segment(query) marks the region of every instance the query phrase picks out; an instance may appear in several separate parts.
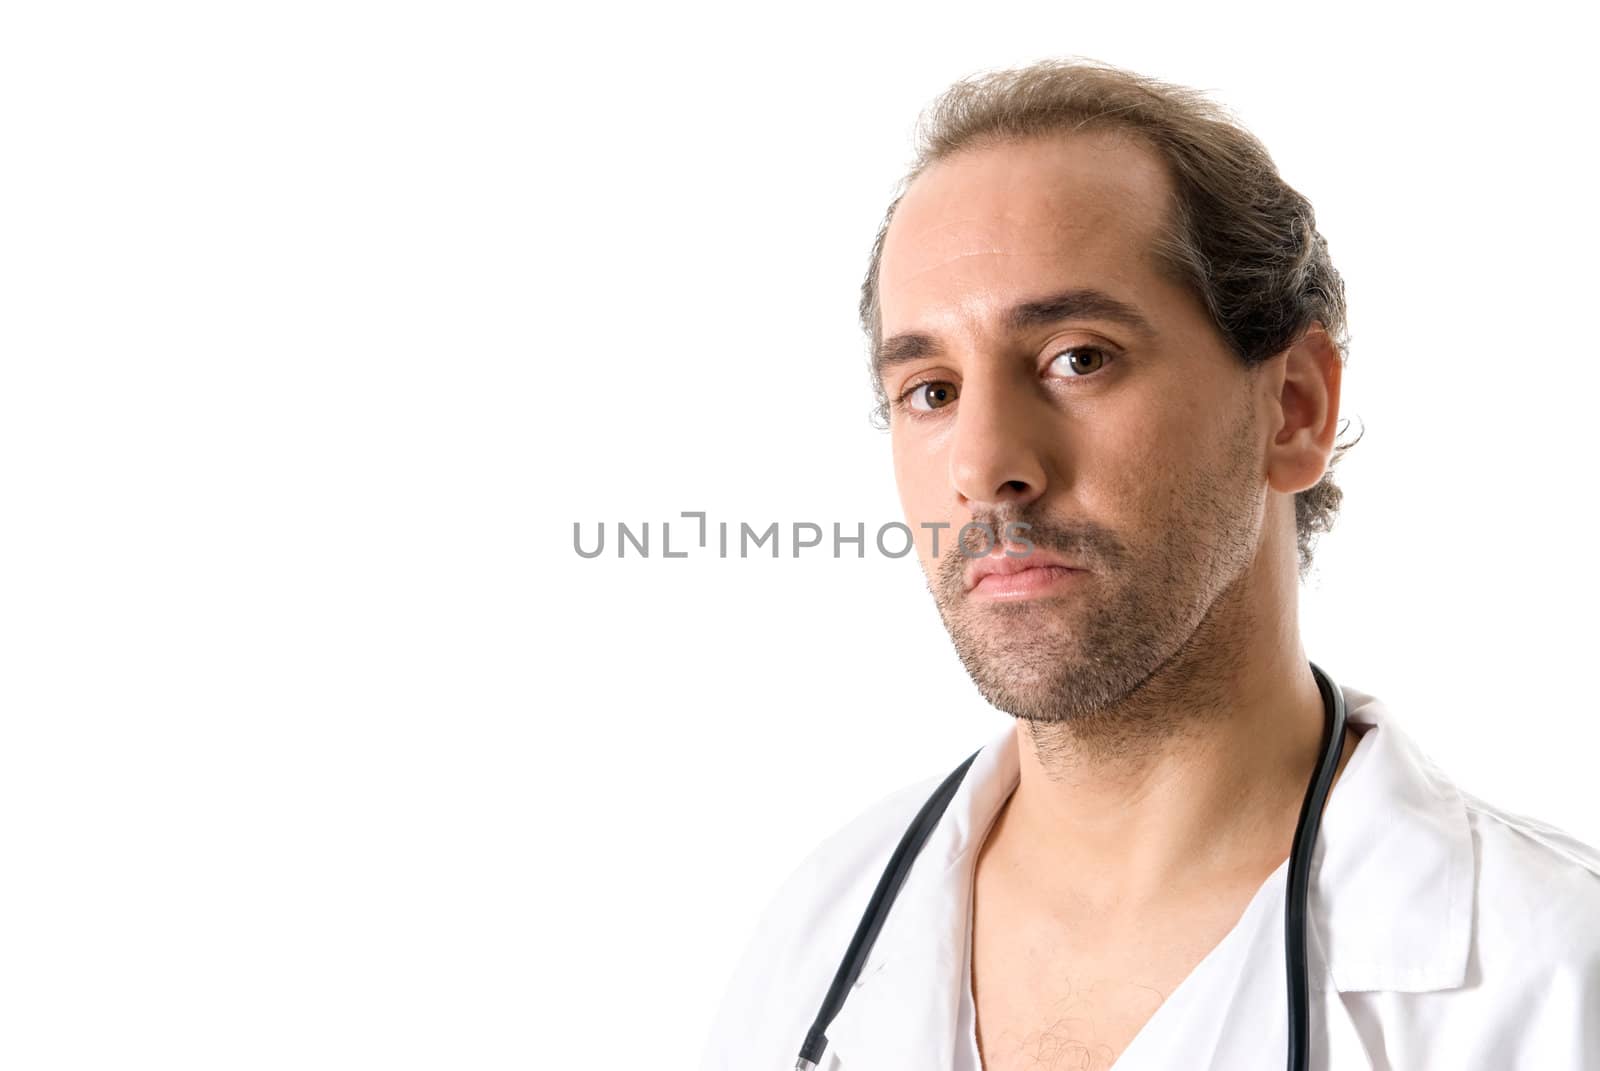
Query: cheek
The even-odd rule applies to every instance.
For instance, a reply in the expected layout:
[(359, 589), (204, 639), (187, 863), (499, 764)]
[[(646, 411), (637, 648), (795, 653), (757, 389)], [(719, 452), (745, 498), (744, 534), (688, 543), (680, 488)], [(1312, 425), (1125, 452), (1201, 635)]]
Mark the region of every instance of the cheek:
[(1095, 438), (1093, 463), (1079, 476), (1087, 499), (1093, 500), (1092, 513), (1115, 520), (1115, 524), (1135, 540), (1159, 539), (1163, 520), (1171, 516), (1175, 494), (1195, 469), (1205, 448), (1196, 440), (1198, 412), (1186, 402), (1162, 402), (1130, 406), (1125, 416), (1109, 420)]
[(1219, 392), (1206, 395), (1196, 394), (1164, 407), (1156, 416), (1160, 423), (1158, 432), (1141, 445), (1136, 464), (1143, 487), (1128, 489), (1138, 500), (1150, 539), (1174, 545), (1200, 539), (1231, 513), (1246, 459), (1240, 456), (1241, 413), (1235, 400)]

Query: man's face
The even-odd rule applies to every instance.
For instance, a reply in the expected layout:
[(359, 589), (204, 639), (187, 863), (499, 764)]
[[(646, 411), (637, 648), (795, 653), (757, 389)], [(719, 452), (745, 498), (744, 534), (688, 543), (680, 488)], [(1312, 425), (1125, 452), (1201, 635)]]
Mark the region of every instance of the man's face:
[[(1238, 642), (1247, 615), (1236, 597), (1258, 550), (1266, 509), (1265, 435), (1249, 370), (1229, 350), (1197, 299), (1158, 267), (1154, 244), (1168, 222), (1170, 183), (1155, 152), (1126, 136), (1095, 132), (967, 150), (924, 171), (900, 202), (884, 245), (879, 282), (886, 392), (898, 487), (938, 609), (970, 674), (990, 703), (1021, 718), (1085, 723), (1129, 697), (1175, 656)], [(1040, 567), (974, 581), (975, 566), (1002, 561), (1020, 545), (997, 545), (988, 558), (968, 558), (954, 548), (954, 534), (968, 521), (986, 521), (997, 534), (1010, 520), (1026, 521), (1033, 554), (1009, 563)], [(947, 523), (935, 557), (928, 524)]]

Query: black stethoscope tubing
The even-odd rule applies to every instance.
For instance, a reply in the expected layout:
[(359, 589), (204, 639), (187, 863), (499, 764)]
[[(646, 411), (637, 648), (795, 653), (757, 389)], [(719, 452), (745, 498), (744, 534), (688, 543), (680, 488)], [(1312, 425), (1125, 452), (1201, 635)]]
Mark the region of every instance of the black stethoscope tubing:
[[(1290, 1026), (1287, 1047), (1288, 1071), (1307, 1071), (1309, 1063), (1309, 964), (1306, 949), (1307, 904), (1311, 861), (1323, 811), (1343, 749), (1347, 713), (1342, 692), (1315, 663), (1309, 663), (1324, 704), (1325, 724), (1320, 758), (1304, 798), (1292, 846), (1287, 874), (1285, 942)], [(974, 752), (944, 779), (914, 817), (884, 869), (800, 1051), (795, 1071), (813, 1071), (829, 1044), (825, 1035), (862, 969), (892, 905), (917, 856), (941, 818), (979, 752)]]

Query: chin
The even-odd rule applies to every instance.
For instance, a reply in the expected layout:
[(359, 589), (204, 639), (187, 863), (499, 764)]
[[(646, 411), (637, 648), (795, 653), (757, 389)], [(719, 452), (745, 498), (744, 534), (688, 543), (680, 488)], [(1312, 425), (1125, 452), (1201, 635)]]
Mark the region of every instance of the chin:
[(1022, 716), (1032, 716), (1021, 711), (1046, 711), (1058, 705), (1063, 692), (1070, 690), (1086, 675), (1076, 664), (1076, 654), (1059, 653), (1055, 645), (1035, 643), (1010, 649), (1001, 645), (985, 644), (980, 651), (958, 649), (967, 672), (986, 699), (1000, 709)]

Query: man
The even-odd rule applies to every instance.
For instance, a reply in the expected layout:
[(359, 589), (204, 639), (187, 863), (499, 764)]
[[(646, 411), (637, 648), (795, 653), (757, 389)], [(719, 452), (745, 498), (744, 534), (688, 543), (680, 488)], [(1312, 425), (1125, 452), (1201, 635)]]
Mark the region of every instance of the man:
[[(1017, 722), (978, 754), (915, 862), (827, 1034), (819, 1067), (859, 1070), (1282, 1068), (1289, 1026), (1285, 957), (1286, 865), (1328, 718), (1297, 629), (1297, 584), (1340, 502), (1333, 480), (1343, 354), (1344, 294), (1308, 202), (1283, 182), (1261, 144), (1194, 93), (1096, 64), (1048, 63), (956, 85), (927, 115), (922, 150), (878, 237), (861, 301), (903, 505), (942, 619), (981, 694)], [(1600, 1069), (1600, 856), (1555, 830), (1498, 812), (1461, 792), (1419, 754), (1377, 698), (1343, 687), (1348, 722), (1311, 869), (1308, 932), (1311, 1067), (1375, 1069)], [(705, 1056), (707, 1071), (791, 1068), (888, 858), (943, 772), (870, 810), (818, 849), (777, 895), (730, 987)], [(1003, 532), (989, 547), (932, 548), (935, 525)]]

